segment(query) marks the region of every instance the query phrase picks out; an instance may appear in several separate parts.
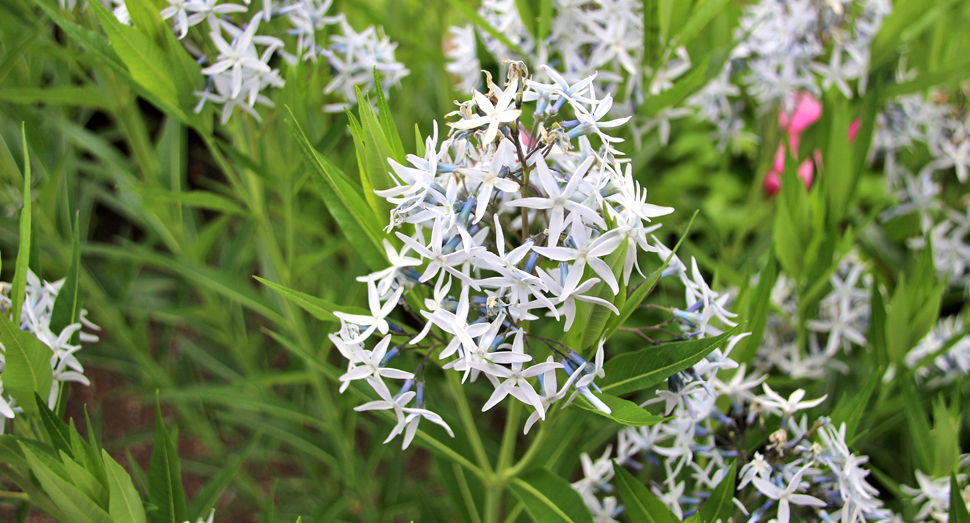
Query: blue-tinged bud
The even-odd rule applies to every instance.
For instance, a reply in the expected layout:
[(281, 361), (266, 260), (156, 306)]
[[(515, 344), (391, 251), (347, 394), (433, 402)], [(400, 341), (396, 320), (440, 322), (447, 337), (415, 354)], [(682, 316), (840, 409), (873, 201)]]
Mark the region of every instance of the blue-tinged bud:
[(395, 334), (404, 334), (405, 332), (403, 328), (390, 321), (387, 321), (389, 329), (389, 331)]
[(424, 381), (417, 381), (416, 395), (415, 400), (416, 398), (415, 408), (423, 409), (425, 405), (424, 402)]
[(558, 112), (562, 107), (567, 100), (567, 96), (559, 96), (559, 97), (553, 106), (550, 112), (553, 113), (558, 113)]
[(688, 307), (687, 311), (690, 312), (696, 312), (703, 308), (704, 304), (702, 301), (698, 301)]
[(538, 253), (531, 251), (525, 265), (524, 271), (530, 274), (533, 272), (534, 267), (538, 260)]
[[(453, 173), (458, 166), (451, 164), (439, 162), (436, 166), (436, 173), (440, 174)], [(445, 191), (440, 191), (443, 193)]]
[(400, 347), (394, 347), (386, 352), (379, 364), (380, 367), (384, 367), (395, 357), (400, 353)]
[(460, 235), (455, 235), (445, 244), (442, 250), (443, 254), (449, 254), (455, 252), (460, 244), (462, 240)]
[(443, 309), (449, 312), (455, 313), (457, 312), (458, 302), (453, 300), (447, 299), (442, 301), (440, 305), (442, 309)]
[(574, 350), (570, 350), (568, 354), (569, 359), (575, 364), (575, 368), (578, 368), (584, 364), (588, 367), (592, 365), (580, 355), (576, 352)]
[(492, 352), (498, 349), (500, 345), (504, 342), (505, 337), (501, 335), (497, 335), (495, 339), (492, 342), (489, 347), (489, 352)]
[(540, 374), (536, 376), (538, 384), (538, 392), (541, 396), (545, 396), (546, 395), (544, 383), (544, 379), (543, 374)]
[(420, 278), (421, 274), (416, 271), (413, 267), (406, 267), (402, 268), (399, 268), (399, 271), (402, 276), (413, 283), (419, 283)]
[(560, 281), (559, 283), (561, 287), (565, 288), (565, 282), (567, 278), (569, 271), (569, 266), (567, 262), (559, 262), (560, 274)]
[(685, 321), (691, 325), (695, 325), (703, 323), (703, 317), (699, 313), (693, 312), (684, 311), (679, 309), (674, 309), (673, 312), (674, 316)]
[(673, 393), (679, 393), (683, 388), (684, 382), (679, 372), (678, 374), (671, 375), (668, 379), (668, 390)]
[(410, 390), (414, 383), (413, 378), (405, 380), (407, 381), (402, 385), (401, 389), (394, 397), (395, 400)]
[(471, 215), (473, 211), (476, 206), (476, 198), (473, 196), (469, 196), (465, 202), (463, 207), (457, 219), (458, 223), (466, 226), (470, 220)]

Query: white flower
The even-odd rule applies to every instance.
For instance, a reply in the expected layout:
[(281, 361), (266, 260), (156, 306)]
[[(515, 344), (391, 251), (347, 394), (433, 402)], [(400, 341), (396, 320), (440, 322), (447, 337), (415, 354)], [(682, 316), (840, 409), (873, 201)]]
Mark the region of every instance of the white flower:
[(494, 105), (486, 96), (476, 90), (473, 96), (479, 110), (485, 114), (481, 116), (476, 116), (447, 124), (454, 128), (467, 130), (487, 126), (487, 129), (483, 138), (483, 143), (487, 144), (493, 142), (500, 126), (517, 120), (521, 113), (521, 109), (511, 109), (510, 105), (514, 100), (517, 88), (518, 78), (511, 80)]
[(790, 520), (790, 504), (819, 507), (825, 507), (827, 503), (814, 497), (803, 494), (796, 494), (795, 492), (803, 488), (803, 484), (801, 480), (802, 476), (809, 468), (806, 467), (799, 470), (791, 480), (788, 485), (784, 490), (770, 481), (757, 477), (753, 478), (751, 481), (758, 490), (766, 496), (770, 498), (778, 501), (778, 507), (777, 518), (780, 523), (788, 523)]
[(823, 402), (827, 397), (827, 395), (817, 399), (805, 401), (801, 401), (806, 393), (803, 389), (799, 389), (793, 392), (787, 400), (771, 389), (766, 382), (763, 386), (765, 396), (759, 396), (756, 400), (769, 411), (776, 414), (781, 415), (785, 418), (789, 418), (798, 411), (816, 406)]

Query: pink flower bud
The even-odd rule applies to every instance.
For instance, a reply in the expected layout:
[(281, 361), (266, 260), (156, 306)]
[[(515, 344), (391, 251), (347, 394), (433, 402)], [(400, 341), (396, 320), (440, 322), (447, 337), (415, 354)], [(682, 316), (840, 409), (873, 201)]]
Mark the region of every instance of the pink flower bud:
[(819, 100), (815, 98), (812, 94), (803, 91), (795, 94), (795, 108), (789, 123), (788, 132), (794, 134), (800, 134), (818, 120), (822, 113), (822, 106)]
[(764, 180), (763, 186), (767, 196), (772, 197), (776, 195), (781, 190), (781, 178), (779, 173), (773, 170), (769, 171)]
[(849, 127), (848, 134), (848, 141), (853, 144), (855, 140), (861, 126), (861, 121), (858, 117), (851, 122)]
[(779, 173), (784, 170), (786, 153), (784, 144), (780, 143), (777, 150), (773, 163), (773, 170)]
[(812, 159), (808, 158), (798, 166), (797, 173), (798, 177), (803, 180), (806, 190), (810, 190), (812, 186), (814, 177), (814, 164)]

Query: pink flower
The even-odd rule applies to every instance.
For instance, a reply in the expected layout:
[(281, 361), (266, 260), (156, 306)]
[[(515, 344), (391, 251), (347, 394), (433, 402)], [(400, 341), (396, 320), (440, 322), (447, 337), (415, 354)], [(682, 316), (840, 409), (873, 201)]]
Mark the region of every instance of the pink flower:
[(765, 177), (763, 186), (766, 193), (770, 198), (774, 196), (781, 190), (781, 178), (779, 173), (771, 169)]
[(785, 165), (785, 160), (786, 152), (784, 144), (780, 143), (777, 150), (773, 163), (773, 170), (778, 173), (783, 172)]
[(848, 141), (853, 144), (855, 140), (861, 126), (861, 121), (858, 117), (851, 122), (849, 127), (848, 134)]
[(812, 159), (810, 157), (800, 164), (797, 170), (797, 175), (805, 183), (806, 190), (810, 190), (812, 186), (814, 177), (814, 164)]
[(795, 94), (795, 107), (788, 126), (787, 131), (792, 134), (800, 134), (817, 121), (820, 117), (822, 113), (822, 106), (820, 101), (811, 94), (803, 91)]

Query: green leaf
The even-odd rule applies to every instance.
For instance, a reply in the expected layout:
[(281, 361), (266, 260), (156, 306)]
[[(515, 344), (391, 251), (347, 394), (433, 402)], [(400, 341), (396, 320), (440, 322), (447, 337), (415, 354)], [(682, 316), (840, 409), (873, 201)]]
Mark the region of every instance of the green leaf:
[[(388, 201), (375, 194), (375, 190), (383, 190), (388, 189), (396, 185), (389, 174), (390, 166), (388, 158), (395, 158), (395, 152), (384, 133), (382, 125), (371, 108), (370, 102), (361, 92), (359, 87), (355, 87), (357, 95), (361, 137), (355, 137), (355, 146), (364, 148), (358, 152), (358, 159), (364, 161), (360, 166), (360, 177), (364, 195), (374, 213), (375, 218), (390, 216), (392, 206)], [(394, 160), (403, 161), (402, 157)], [(365, 212), (362, 208), (357, 212)]]
[(360, 188), (338, 169), (329, 163), (312, 147), (291, 113), (291, 118), (287, 120), (292, 135), (296, 140), (307, 166), (313, 175), (319, 186), (320, 192), (329, 210), (340, 226), (345, 236), (350, 239), (370, 269), (376, 271), (386, 268), (388, 263), (382, 244), (383, 234), (379, 223), (368, 205)]
[(773, 255), (769, 252), (769, 258), (765, 268), (761, 271), (757, 287), (748, 290), (753, 293), (748, 301), (747, 328), (751, 334), (739, 342), (732, 353), (732, 358), (739, 363), (753, 364), (756, 354), (763, 340), (771, 305), (770, 296), (776, 282), (778, 273), (778, 265)]
[[(30, 161), (24, 123), (22, 129), (24, 165), (23, 207), (21, 211), (19, 229), (20, 236), (19, 241), (19, 246), (11, 292), (12, 312), (13, 324), (19, 327), (24, 299), (30, 252), (31, 238), (31, 174)], [(31, 398), (29, 403), (33, 403)]]
[(21, 441), (22, 449), (32, 471), (51, 500), (69, 519), (67, 523), (113, 523), (109, 514), (99, 507), (88, 497), (75, 487), (64, 477), (66, 473), (61, 465), (59, 472), (51, 468), (51, 457), (44, 458), (38, 454), (38, 448), (27, 445)]
[[(85, 444), (75, 427), (72, 418), (69, 432), (71, 443), (71, 447), (75, 460), (89, 472), (94, 475), (103, 486), (107, 487), (107, 477), (104, 468), (103, 462), (100, 458), (96, 444), (91, 445)], [(92, 433), (89, 425), (89, 434), (94, 434)], [(90, 436), (93, 443), (94, 438)]]
[(679, 519), (672, 513), (668, 507), (631, 474), (614, 461), (613, 466), (615, 483), (618, 487), (625, 511), (629, 516), (631, 523), (679, 523)]
[(104, 509), (108, 508), (109, 496), (106, 486), (100, 483), (96, 477), (61, 450), (59, 453), (63, 464), (73, 486), (77, 487), (80, 491), (90, 499), (98, 506)]
[(846, 433), (845, 440), (847, 444), (851, 444), (853, 440), (860, 422), (867, 409), (868, 404), (871, 397), (879, 383), (883, 374), (882, 372), (877, 372), (871, 377), (869, 381), (861, 391), (850, 395), (848, 392), (844, 393), (839, 402), (833, 410), (831, 416), (833, 426), (838, 427), (842, 422), (846, 423)]
[(176, 446), (165, 427), (162, 418), (159, 404), (156, 399), (156, 429), (154, 447), (151, 457), (149, 472), (149, 496), (151, 501), (159, 510), (153, 514), (153, 520), (157, 523), (184, 523), (188, 518), (187, 514), (186, 501), (181, 479), (181, 469)]
[(2, 376), (4, 389), (27, 414), (37, 414), (37, 405), (34, 399), (35, 393), (43, 398), (49, 397), (53, 379), (50, 363), (52, 351), (32, 334), (20, 330), (9, 320), (0, 316), (0, 343), (4, 345), (6, 365)]
[(716, 17), (725, 6), (729, 0), (703, 0), (695, 5), (686, 22), (679, 33), (677, 43), (679, 45), (685, 45), (692, 40)]
[(640, 114), (647, 117), (654, 117), (667, 108), (676, 106), (698, 91), (712, 79), (720, 73), (729, 55), (730, 49), (719, 49), (708, 55), (696, 66), (674, 83), (673, 87), (662, 92), (657, 95), (646, 98), (644, 102), (636, 111)]
[(572, 488), (568, 482), (559, 476), (545, 469), (534, 469), (524, 473), (510, 482), (509, 488), (525, 507), (530, 516), (538, 523), (593, 523), (593, 518), (578, 492)]
[(674, 4), (674, 0), (658, 0), (658, 16), (661, 42), (667, 42), (669, 34)]
[(164, 50), (147, 35), (134, 28), (120, 23), (110, 10), (96, 2), (92, 6), (115, 51), (127, 68), (134, 80), (167, 104), (176, 112), (180, 114), (180, 119), (186, 120), (186, 116), (179, 108), (177, 90), (171, 80), (170, 63)]
[[(80, 273), (80, 261), (79, 214), (75, 215), (75, 224), (72, 237), (72, 259), (65, 280), (53, 304), (50, 322), (50, 328), (52, 332), (59, 333), (69, 325), (79, 321), (81, 297), (82, 295), (79, 283)], [(72, 340), (78, 335), (72, 335)]]
[[(394, 153), (393, 158), (400, 163), (405, 161), (405, 154), (404, 145), (393, 119), (391, 111), (387, 100), (385, 96), (383, 88), (376, 88), (376, 102), (379, 119), (383, 133)], [(383, 86), (383, 78), (375, 66), (373, 72), (376, 86)], [(420, 139), (420, 134), (415, 135)], [(423, 151), (419, 154), (423, 157)]]
[(540, 0), (540, 12), (538, 26), (538, 33), (537, 40), (540, 42), (544, 42), (549, 35), (551, 27), (553, 6), (553, 0)]
[(9, 464), (21, 469), (25, 469), (29, 466), (26, 460), (23, 452), (19, 444), (19, 437), (9, 435), (0, 435), (0, 463)]
[(41, 399), (39, 395), (34, 393), (34, 401), (38, 412), (51, 444), (55, 450), (64, 452), (73, 459), (73, 453), (68, 426), (62, 421), (56, 417), (54, 413), (47, 408), (46, 400)]
[(970, 512), (965, 501), (962, 498), (960, 489), (954, 474), (950, 475), (950, 483), (949, 516), (948, 523), (970, 523)]
[(666, 343), (613, 357), (605, 365), (604, 369), (606, 373), (605, 384), (600, 385), (605, 393), (620, 394), (651, 388), (661, 383), (670, 376), (696, 364), (738, 331), (738, 326), (718, 336)]
[(173, 192), (162, 189), (150, 189), (130, 187), (126, 189), (136, 192), (149, 201), (157, 201), (177, 203), (188, 207), (218, 211), (223, 213), (240, 215), (246, 214), (246, 210), (230, 198), (208, 191), (201, 191)]
[(529, 57), (520, 48), (509, 40), (505, 35), (490, 24), (462, 0), (447, 0), (450, 4), (472, 22), (476, 26), (485, 31), (498, 40), (521, 57), (525, 58)]
[(650, 413), (633, 402), (604, 393), (591, 392), (612, 410), (608, 415), (594, 406), (584, 397), (580, 397), (573, 403), (579, 407), (626, 426), (635, 427), (655, 425), (668, 419)]
[(295, 303), (318, 319), (325, 321), (334, 321), (338, 319), (333, 314), (334, 311), (338, 310), (352, 314), (357, 314), (370, 315), (370, 312), (358, 307), (342, 306), (286, 287), (262, 278), (258, 276), (252, 276), (258, 281), (264, 285), (274, 290)]
[(656, 270), (645, 280), (636, 286), (632, 293), (619, 308), (620, 314), (609, 319), (603, 334), (603, 338), (610, 338), (617, 329), (624, 324), (637, 309), (659, 280), (673, 258), (676, 254), (691, 228), (692, 224), (699, 211), (695, 211), (685, 230), (667, 258), (661, 266)]
[(109, 483), (110, 494), (109, 503), (109, 513), (114, 523), (148, 523), (142, 501), (129, 475), (122, 466), (115, 461), (105, 450), (102, 454)]
[(148, 0), (125, 0), (125, 4), (134, 27), (147, 36), (158, 45), (162, 45), (164, 38), (164, 33), (171, 32), (171, 29), (161, 17), (159, 9)]
[(734, 513), (734, 498), (737, 462), (733, 462), (724, 479), (723, 477), (707, 500), (702, 504), (698, 513), (702, 522), (730, 521)]
[(43, 89), (33, 88), (8, 88), (0, 91), (0, 101), (25, 104), (34, 104), (38, 103), (110, 109), (114, 106), (112, 100), (106, 96), (104, 92), (96, 86), (90, 85), (86, 86), (62, 86)]

